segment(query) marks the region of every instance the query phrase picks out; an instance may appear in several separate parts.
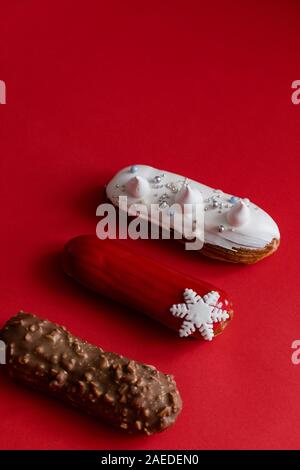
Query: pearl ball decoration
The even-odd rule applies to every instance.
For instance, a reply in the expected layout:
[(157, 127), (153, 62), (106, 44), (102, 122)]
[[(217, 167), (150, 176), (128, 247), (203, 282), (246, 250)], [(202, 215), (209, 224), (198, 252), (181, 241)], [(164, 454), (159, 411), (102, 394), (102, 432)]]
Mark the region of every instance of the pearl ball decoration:
[(161, 183), (161, 176), (157, 175), (159, 176), (155, 176), (154, 179), (154, 183), (158, 184)]
[(216, 208), (220, 205), (219, 204), (216, 200), (213, 200), (212, 206), (214, 207), (212, 208)]
[(231, 204), (236, 204), (238, 201), (240, 199), (234, 196), (232, 196), (229, 201)]
[(219, 224), (218, 231), (221, 233), (225, 231), (225, 229), (224, 225), (221, 224), (220, 226)]
[(132, 172), (132, 174), (137, 172), (138, 168), (138, 166), (137, 165), (133, 165), (132, 167), (131, 165), (130, 172), (131, 174)]

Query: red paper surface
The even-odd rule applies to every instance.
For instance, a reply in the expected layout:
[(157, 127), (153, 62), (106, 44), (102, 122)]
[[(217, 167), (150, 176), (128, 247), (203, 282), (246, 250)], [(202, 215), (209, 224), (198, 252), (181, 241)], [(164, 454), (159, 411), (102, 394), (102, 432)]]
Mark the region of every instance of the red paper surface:
[[(299, 55), (299, 3), (294, 1), (141, 2), (137, 1), (21, 1), (0, 2), (0, 77), (7, 85), (7, 105), (0, 105), (1, 291), (0, 308), (1, 323), (22, 308), (65, 325), (74, 333), (105, 348), (154, 365), (163, 371), (174, 374), (184, 402), (183, 411), (174, 427), (161, 434), (150, 437), (127, 436), (69, 407), (14, 383), (0, 370), (0, 448), (5, 449), (223, 449), (298, 448), (300, 441), (300, 367), (291, 363), (292, 341), (300, 339), (299, 282), (299, 140), (300, 107), (291, 102), (291, 82), (300, 78)], [(281, 227), (282, 245), (275, 255), (253, 266), (240, 266), (211, 261), (193, 252), (185, 252), (180, 243), (164, 241), (124, 241), (136, 250), (226, 290), (234, 302), (236, 315), (230, 326), (211, 343), (183, 340), (151, 320), (88, 292), (63, 274), (57, 256), (68, 239), (78, 234), (95, 232), (96, 222), (95, 209), (103, 199), (103, 186), (121, 166), (143, 163), (174, 171), (236, 195), (249, 198), (269, 211)]]

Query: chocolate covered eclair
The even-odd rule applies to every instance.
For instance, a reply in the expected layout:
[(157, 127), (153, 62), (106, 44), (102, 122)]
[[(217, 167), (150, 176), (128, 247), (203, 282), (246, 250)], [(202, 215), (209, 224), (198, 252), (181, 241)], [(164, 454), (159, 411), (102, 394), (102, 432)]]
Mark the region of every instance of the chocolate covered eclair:
[(174, 423), (181, 410), (182, 405), (180, 396), (172, 376), (161, 373), (155, 368), (110, 352), (105, 352), (100, 348), (74, 336), (61, 326), (22, 311), (7, 321), (0, 333), (0, 339), (6, 344), (6, 363), (4, 367), (12, 378), (16, 379), (36, 389), (50, 394), (71, 404), (92, 415), (129, 432), (150, 434), (164, 430)]

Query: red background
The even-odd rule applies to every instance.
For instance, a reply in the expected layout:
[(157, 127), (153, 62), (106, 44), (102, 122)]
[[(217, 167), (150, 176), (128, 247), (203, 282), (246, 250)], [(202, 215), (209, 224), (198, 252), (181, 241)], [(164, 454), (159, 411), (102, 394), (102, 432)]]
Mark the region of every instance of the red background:
[[(156, 366), (175, 376), (184, 401), (184, 408), (175, 426), (162, 434), (150, 437), (127, 436), (64, 405), (13, 383), (0, 373), (0, 448), (5, 449), (136, 449), (162, 448), (167, 449), (298, 448), (300, 440), (300, 367), (291, 363), (291, 341), (300, 338), (299, 283), (299, 140), (300, 107), (291, 103), (291, 82), (300, 78), (299, 61), (299, 5), (297, 1), (145, 1), (57, 1), (12, 0), (0, 2), (0, 78), (7, 84), (7, 104), (0, 106), (0, 178), (1, 218), (0, 317), (1, 323), (22, 308), (66, 325), (73, 332), (103, 347)], [(210, 261), (193, 252), (186, 253), (177, 242), (127, 241), (137, 250), (227, 290), (234, 301), (236, 317), (226, 331), (211, 343), (181, 340), (151, 320), (89, 293), (64, 276), (59, 265), (57, 255), (66, 241), (77, 234), (96, 231), (96, 206), (103, 200), (103, 186), (120, 167), (134, 163), (145, 163), (176, 172), (255, 201), (273, 215), (281, 228), (282, 244), (276, 255), (253, 266), (239, 266)]]

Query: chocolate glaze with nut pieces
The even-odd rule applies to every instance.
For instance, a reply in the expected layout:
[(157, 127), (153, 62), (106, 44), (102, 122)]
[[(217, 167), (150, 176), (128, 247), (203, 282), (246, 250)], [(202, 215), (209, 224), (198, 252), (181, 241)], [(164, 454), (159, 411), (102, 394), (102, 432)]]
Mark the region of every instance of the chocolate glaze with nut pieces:
[(72, 335), (63, 327), (34, 315), (21, 312), (6, 323), (0, 333), (0, 337), (6, 344), (6, 367), (10, 376), (36, 389), (46, 392), (71, 404), (94, 416), (99, 417), (116, 426), (129, 432), (136, 432), (150, 434), (164, 430), (174, 423), (181, 410), (182, 405), (180, 396), (172, 376), (161, 373), (155, 367), (143, 364), (111, 352), (107, 352)]

